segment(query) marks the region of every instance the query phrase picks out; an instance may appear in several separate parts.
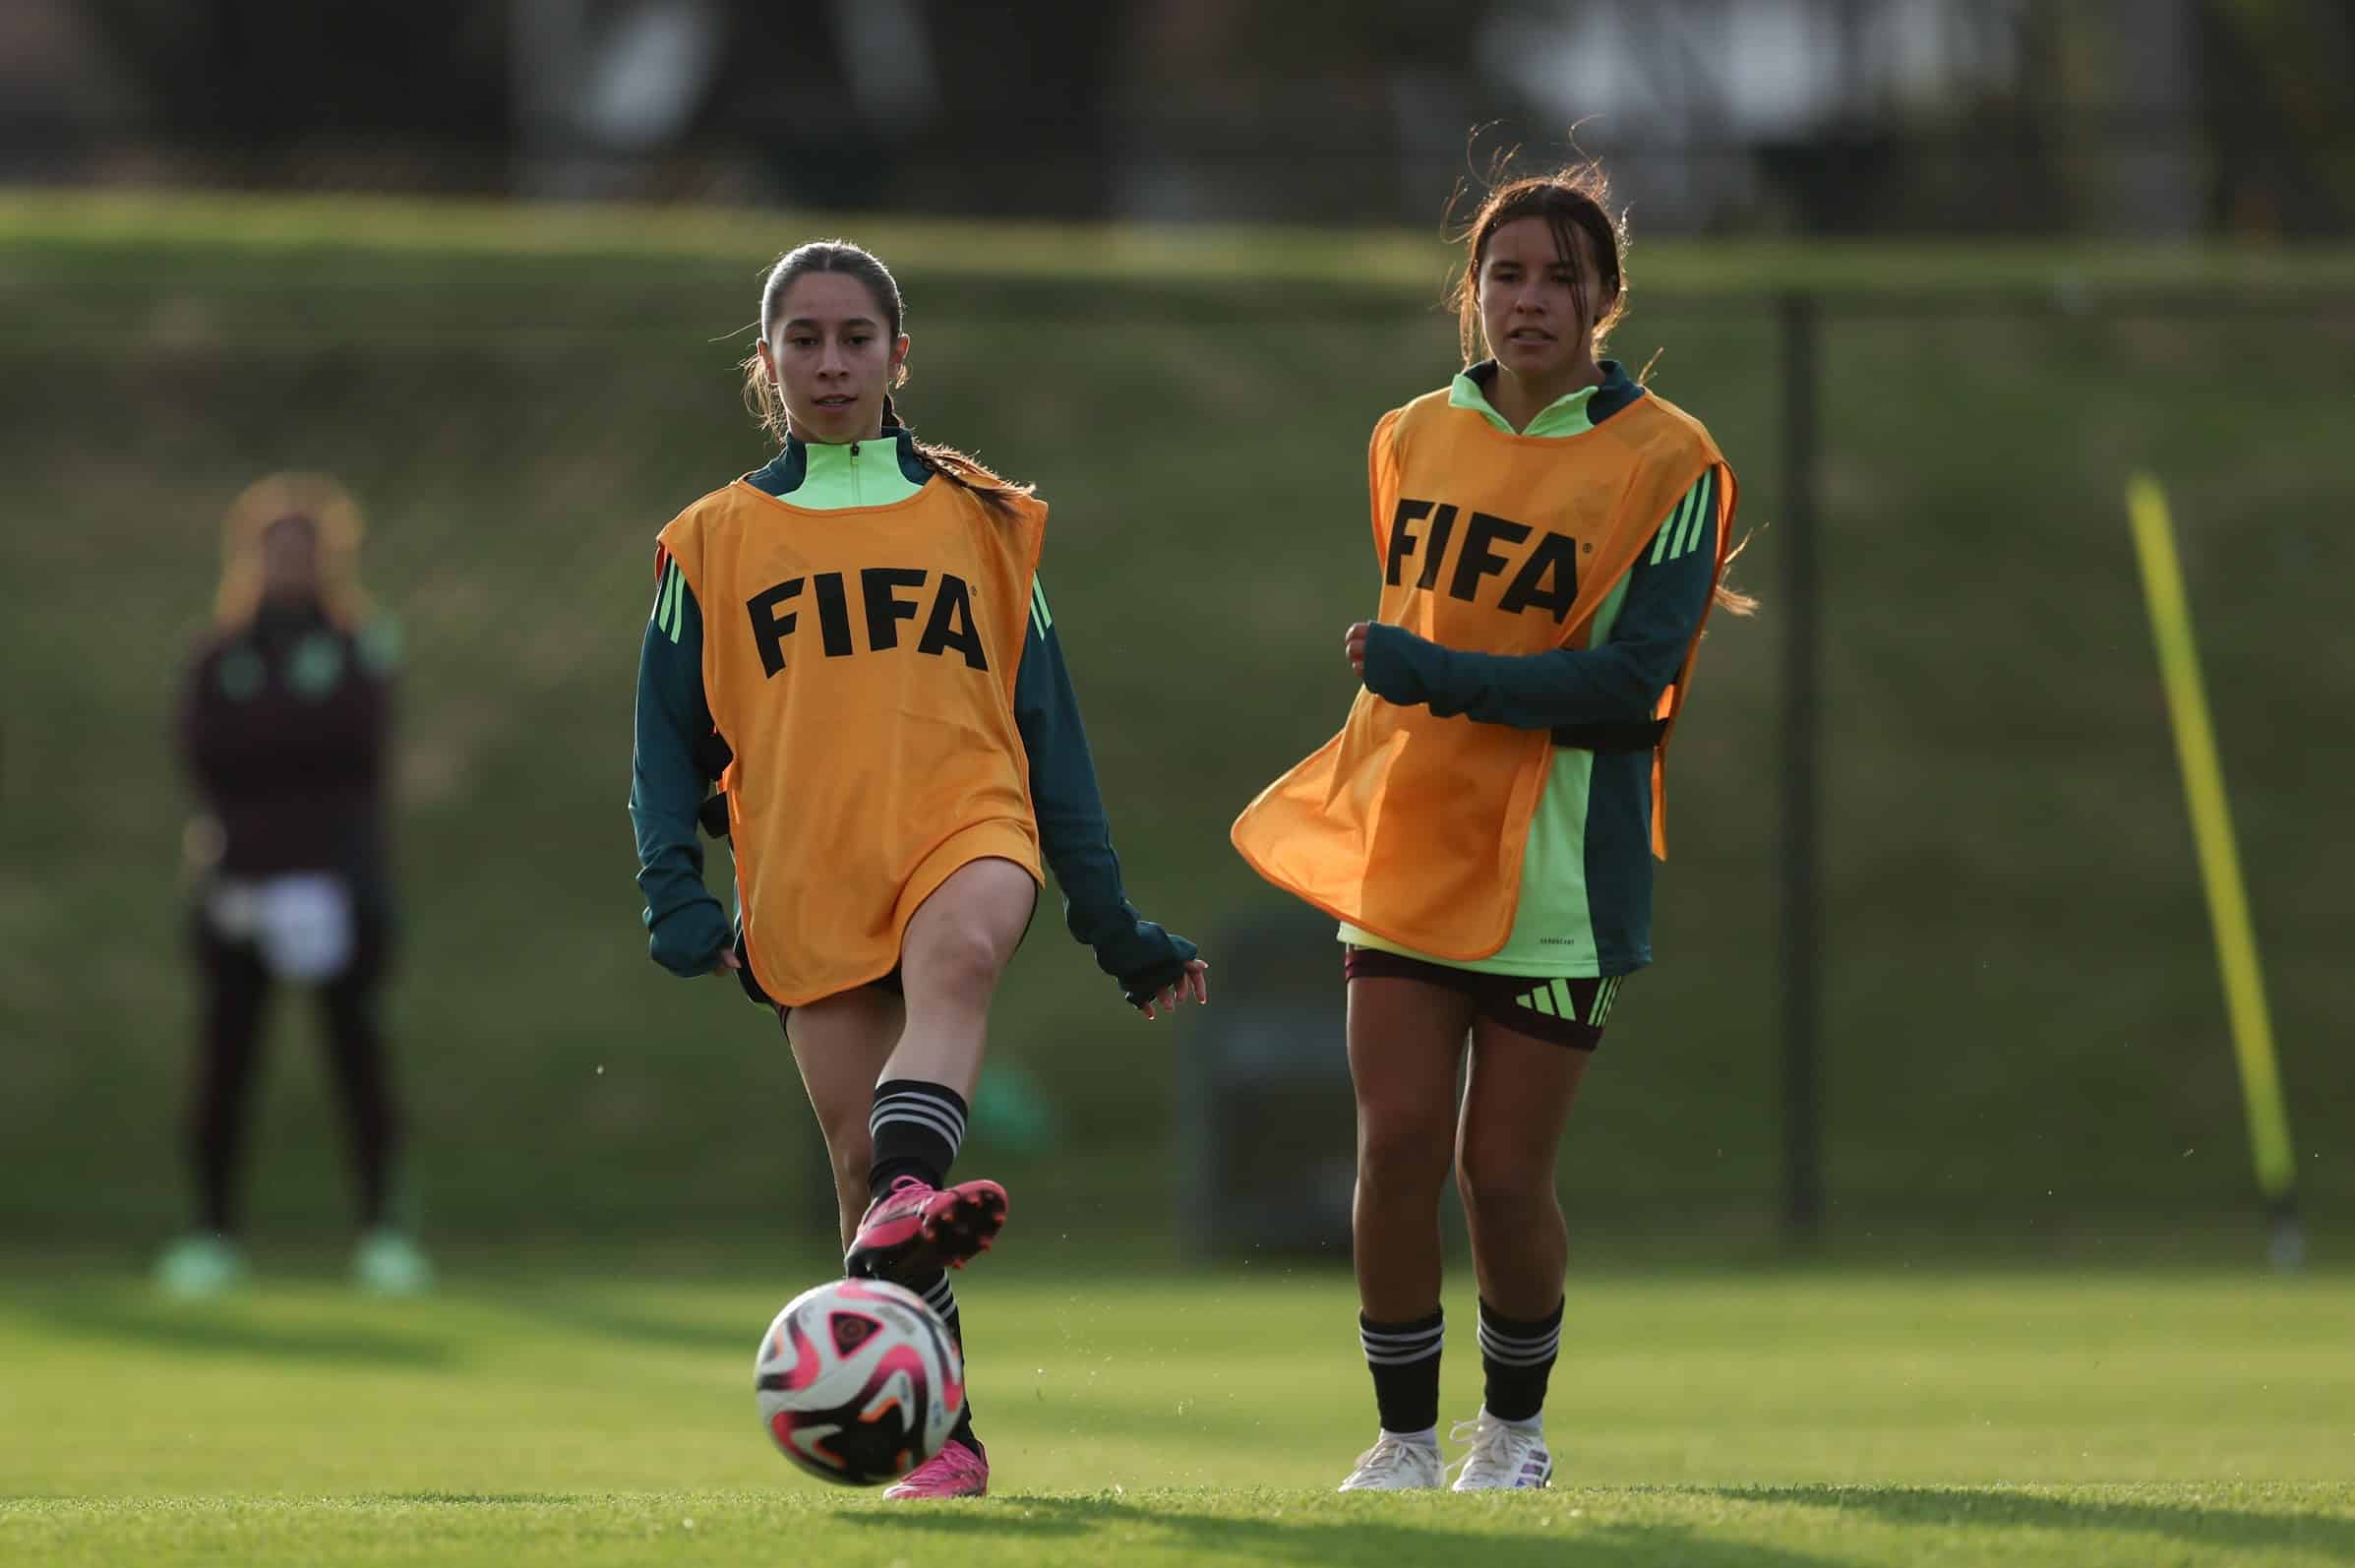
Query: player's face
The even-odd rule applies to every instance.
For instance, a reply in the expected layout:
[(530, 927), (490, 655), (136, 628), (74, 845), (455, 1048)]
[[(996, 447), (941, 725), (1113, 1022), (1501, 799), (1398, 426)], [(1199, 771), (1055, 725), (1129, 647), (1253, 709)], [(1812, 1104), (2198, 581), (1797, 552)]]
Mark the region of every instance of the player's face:
[(891, 337), (885, 315), (869, 287), (854, 275), (811, 271), (793, 281), (781, 301), (776, 324), (760, 350), (764, 366), (780, 390), (792, 430), (805, 440), (834, 445), (876, 436), (880, 428), (882, 401), (909, 346), (907, 336)]
[[(1528, 382), (1548, 383), (1584, 372), (1591, 364), (1592, 333), (1610, 302), (1598, 285), (1590, 242), (1582, 231), (1573, 235), (1579, 254), (1566, 260), (1558, 251), (1552, 223), (1538, 215), (1507, 220), (1490, 234), (1479, 279), (1479, 306), (1489, 350), (1502, 367)], [(1581, 313), (1574, 279), (1584, 273), (1589, 309)]]
[(319, 581), (318, 549), (315, 528), (307, 518), (292, 515), (271, 524), (262, 537), (261, 551), (264, 595), (276, 602), (300, 601), (316, 595)]

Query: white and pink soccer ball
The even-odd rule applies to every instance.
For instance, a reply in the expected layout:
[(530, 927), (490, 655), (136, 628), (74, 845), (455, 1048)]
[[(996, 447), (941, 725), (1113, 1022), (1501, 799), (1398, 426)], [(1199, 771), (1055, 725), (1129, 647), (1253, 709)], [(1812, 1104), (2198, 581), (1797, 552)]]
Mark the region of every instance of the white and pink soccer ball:
[(939, 1452), (964, 1409), (962, 1358), (942, 1320), (911, 1290), (878, 1281), (841, 1280), (807, 1290), (781, 1309), (763, 1337), (755, 1360), (756, 1401), (762, 1422), (780, 1450), (808, 1473), (837, 1484), (870, 1485), (896, 1480)]

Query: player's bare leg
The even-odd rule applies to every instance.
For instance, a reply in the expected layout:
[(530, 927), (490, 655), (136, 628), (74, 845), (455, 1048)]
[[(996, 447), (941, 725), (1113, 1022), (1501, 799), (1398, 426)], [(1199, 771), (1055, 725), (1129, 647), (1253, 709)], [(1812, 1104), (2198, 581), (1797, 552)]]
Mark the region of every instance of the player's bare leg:
[(1567, 1119), (1593, 1054), (1521, 1034), (1485, 1016), (1473, 1024), (1471, 1059), (1455, 1145), (1456, 1176), (1470, 1231), (1474, 1261), (1482, 1298), (1513, 1318), (1529, 1318), (1547, 1312), (1561, 1300), (1568, 1239), (1557, 1194), (1556, 1168)]
[(872, 1149), (869, 1121), (876, 1084), (902, 1032), (906, 1010), (900, 997), (880, 988), (867, 987), (792, 1008), (786, 1022), (790, 1045), (826, 1142), (838, 1205), (841, 1241), (847, 1249), (870, 1200), (869, 1176)]
[(1353, 1209), (1354, 1261), (1361, 1299), (1360, 1337), (1376, 1387), (1382, 1429), (1341, 1489), (1400, 1489), (1434, 1486), (1441, 1480), (1435, 1425), (1442, 1321), (1439, 1305), (1442, 1267), (1439, 1199), (1454, 1153), (1456, 1076), (1472, 1016), (1471, 998), (1446, 988), (1405, 978), (1361, 977), (1349, 982), (1348, 1046), (1359, 1116), (1358, 1167)]
[(1437, 1305), (1443, 1270), (1438, 1201), (1455, 1155), (1455, 1082), (1472, 1019), (1472, 1000), (1456, 992), (1405, 978), (1359, 978), (1349, 983), (1347, 1040), (1358, 1112), (1358, 1158), (1353, 1219), (1355, 1268), (1364, 1313), (1381, 1321), (1421, 1316)]
[(988, 1010), (1001, 976), (1028, 927), (1038, 898), (1039, 884), (1024, 868), (1003, 859), (989, 858), (970, 863), (948, 877), (911, 917), (902, 944), (902, 971), (907, 1010), (906, 1028), (884, 1070), (887, 1077), (937, 1082), (969, 1097), (980, 1073), (985, 1049)]
[(1491, 1017), (1477, 1020), (1457, 1143), (1457, 1181), (1466, 1212), (1480, 1294), (1480, 1337), (1487, 1393), (1478, 1418), (1458, 1427), (1457, 1436), (1473, 1445), (1455, 1486), (1460, 1490), (1504, 1489), (1547, 1485), (1553, 1468), (1540, 1420), (1545, 1387), (1558, 1347), (1568, 1239), (1558, 1201), (1556, 1171), (1561, 1138), (1593, 1053), (1522, 1034)]
[[(985, 859), (959, 869), (912, 917), (902, 942), (901, 976), (906, 999), (906, 1024), (873, 1093), (874, 1154), (868, 1188), (875, 1197), (846, 1252), (846, 1270), (899, 1280), (925, 1292), (962, 1343), (961, 1318), (942, 1267), (958, 1268), (992, 1243), (1007, 1213), (1005, 1191), (995, 1182), (980, 1178), (947, 1185), (946, 1173), (962, 1141), (967, 1103), (981, 1071), (989, 1004), (1035, 909), (1039, 885), (1025, 869), (1004, 860)], [(938, 1454), (885, 1492), (893, 1499), (950, 1498), (986, 1494), (990, 1472), (987, 1452), (974, 1434), (968, 1413)]]
[(912, 917), (902, 941), (901, 977), (906, 998), (906, 1025), (876, 1088), (871, 1122), (875, 1145), (869, 1183), (874, 1202), (863, 1217), (845, 1256), (848, 1273), (912, 1282), (941, 1267), (958, 1268), (992, 1244), (1004, 1220), (1008, 1201), (1002, 1188), (986, 1178), (945, 1185), (945, 1175), (963, 1140), (969, 1097), (980, 1074), (990, 1001), (1036, 906), (1037, 883), (1022, 867), (994, 857), (969, 864), (948, 877)]
[[(876, 1081), (902, 1034), (906, 1011), (902, 997), (881, 987), (867, 987), (790, 1010), (788, 1030), (803, 1078), (825, 1134), (837, 1196), (841, 1240), (848, 1249), (870, 1205), (871, 1119)], [(976, 1495), (986, 1491), (988, 1472), (985, 1450), (973, 1433), (969, 1408), (939, 1454), (885, 1492), (891, 1497)], [(962, 1347), (961, 1312), (944, 1275), (935, 1269), (930, 1281), (914, 1282)]]

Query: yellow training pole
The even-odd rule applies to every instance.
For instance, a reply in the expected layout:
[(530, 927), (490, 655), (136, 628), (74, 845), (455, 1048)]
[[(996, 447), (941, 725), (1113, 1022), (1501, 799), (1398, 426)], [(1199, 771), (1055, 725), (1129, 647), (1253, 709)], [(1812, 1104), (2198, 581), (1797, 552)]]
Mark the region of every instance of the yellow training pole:
[(2127, 486), (2127, 502), (2209, 908), (2246, 1108), (2259, 1186), (2277, 1214), (2275, 1262), (2294, 1267), (2299, 1246), (2294, 1210), (2294, 1161), (2258, 953), (2164, 491), (2150, 474), (2135, 474)]

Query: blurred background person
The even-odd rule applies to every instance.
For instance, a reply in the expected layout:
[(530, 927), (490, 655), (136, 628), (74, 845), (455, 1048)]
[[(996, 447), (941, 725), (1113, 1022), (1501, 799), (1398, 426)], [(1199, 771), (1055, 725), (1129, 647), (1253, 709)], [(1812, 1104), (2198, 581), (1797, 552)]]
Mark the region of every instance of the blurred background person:
[(348, 1139), (361, 1236), (352, 1263), (355, 1282), (374, 1293), (414, 1294), (431, 1286), (430, 1263), (392, 1213), (400, 1132), (379, 1018), (380, 988), (388, 968), (392, 918), (383, 816), (397, 640), (391, 622), (373, 617), (356, 581), (359, 509), (332, 479), (288, 473), (261, 479), (234, 502), (224, 525), (224, 565), (213, 627), (188, 670), (178, 711), (178, 751), (201, 807), (188, 837), (196, 889), (190, 937), (201, 984), (198, 1053), (187, 1133), (196, 1207), (194, 1229), (167, 1248), (157, 1264), (157, 1282), (173, 1295), (209, 1295), (239, 1284), (249, 1271), (240, 1239), (239, 1187), (266, 1000), (280, 984), (315, 991)]

